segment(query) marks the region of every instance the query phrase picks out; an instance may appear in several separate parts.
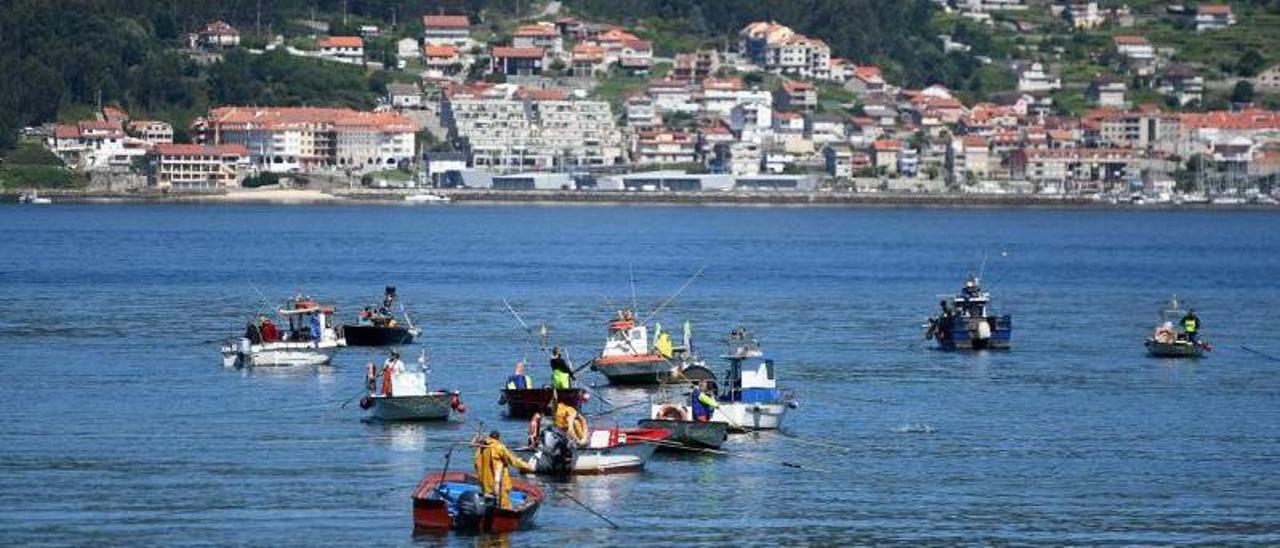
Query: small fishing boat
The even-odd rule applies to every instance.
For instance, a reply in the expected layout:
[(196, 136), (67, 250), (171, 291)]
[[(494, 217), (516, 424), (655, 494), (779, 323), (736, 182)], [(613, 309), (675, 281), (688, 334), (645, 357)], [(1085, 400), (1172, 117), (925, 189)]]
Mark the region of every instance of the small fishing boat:
[(637, 322), (631, 310), (624, 310), (613, 320), (608, 323), (605, 345), (601, 355), (592, 361), (591, 368), (605, 376), (612, 385), (649, 385), (682, 378), (704, 378), (709, 372), (692, 352), (690, 324), (686, 321), (683, 346), (672, 345), (670, 334), (662, 331), (660, 325), (656, 325), (655, 343), (650, 348), (647, 327)]
[(405, 196), (404, 201), (413, 204), (441, 204), (448, 203), (452, 200), (449, 197), (433, 193), (418, 193)]
[(482, 495), (479, 479), (474, 475), (462, 472), (436, 472), (424, 477), (412, 494), (415, 532), (442, 532), (453, 530), (470, 533), (510, 533), (532, 527), (535, 516), (545, 497), (541, 488), (530, 482), (512, 478), (510, 497), (512, 508), (506, 509), (487, 505)]
[(531, 418), (535, 413), (544, 412), (553, 400), (564, 402), (578, 410), (589, 401), (589, 394), (581, 388), (574, 388), (559, 390), (549, 387), (523, 389), (513, 388), (503, 388), (498, 403), (507, 406), (507, 417), (512, 418)]
[(404, 321), (403, 325), (396, 320), (393, 310), (399, 303), (395, 286), (386, 286), (383, 301), (380, 306), (367, 306), (359, 313), (357, 323), (342, 325), (342, 332), (348, 346), (370, 346), (374, 347), (408, 345), (421, 334), (421, 330), (414, 326), (407, 312), (400, 306)]
[(245, 335), (225, 341), (220, 348), (224, 367), (288, 367), (322, 365), (330, 362), (332, 350), (347, 344), (333, 324), (334, 307), (320, 304), (308, 297), (297, 296), (276, 311), (286, 329), (281, 329), (263, 315), (247, 326)]
[[(360, 401), (360, 406), (368, 412), (368, 418), (384, 421), (414, 421), (447, 420), (453, 412), (465, 413), (466, 406), (462, 404), (458, 391), (429, 390), (427, 384), (427, 374), (425, 366), (425, 354), (412, 366), (400, 361), (394, 356), (381, 369), (381, 388)], [(372, 381), (370, 387), (375, 388)]]
[(22, 194), (18, 198), (17, 203), (35, 205), (45, 205), (52, 204), (52, 199), (39, 197), (38, 192), (32, 190), (31, 192)]
[(537, 446), (528, 460), (537, 474), (554, 475), (584, 475), (634, 472), (642, 469), (659, 445), (664, 444), (671, 434), (668, 430), (656, 428), (628, 428), (594, 429), (588, 433), (586, 443), (581, 446), (574, 444), (563, 430), (545, 425), (540, 429)]
[(645, 428), (657, 428), (669, 430), (672, 434), (667, 440), (669, 444), (660, 445), (660, 449), (718, 449), (727, 438), (729, 428), (727, 422), (704, 421), (695, 421), (690, 403), (691, 393), (678, 393), (673, 391), (674, 385), (664, 385), (652, 399), (650, 407), (650, 417), (639, 421), (638, 426)]
[(1160, 313), (1160, 322), (1154, 330), (1152, 336), (1146, 339), (1144, 343), (1148, 353), (1151, 357), (1176, 358), (1198, 358), (1202, 357), (1211, 350), (1211, 345), (1204, 341), (1192, 341), (1185, 331), (1178, 327), (1187, 311), (1180, 308), (1176, 295), (1170, 299), (1167, 307)]
[(725, 375), (724, 384), (720, 386), (717, 398), (719, 405), (712, 414), (711, 421), (727, 423), (731, 431), (739, 432), (780, 428), (787, 410), (799, 406), (790, 390), (777, 388), (777, 371), (774, 359), (765, 355), (756, 339), (743, 328), (734, 329), (729, 340), (730, 351), (722, 358), (728, 362), (729, 368)]
[(942, 311), (938, 316), (929, 318), (925, 339), (935, 339), (938, 349), (947, 351), (993, 349), (1008, 350), (1011, 344), (1012, 324), (1010, 315), (997, 316), (989, 310), (991, 299), (990, 294), (982, 290), (977, 277), (970, 277), (961, 292), (952, 297), (949, 306), (946, 300), (941, 302)]

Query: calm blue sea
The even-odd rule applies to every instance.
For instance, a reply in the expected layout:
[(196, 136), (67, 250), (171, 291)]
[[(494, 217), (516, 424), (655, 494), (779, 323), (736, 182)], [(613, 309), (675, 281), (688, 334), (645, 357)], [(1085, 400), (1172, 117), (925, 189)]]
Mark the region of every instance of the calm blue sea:
[[(1242, 350), (1243, 345), (1280, 357), (1280, 214), (1161, 211), (448, 206), (431, 208), (123, 205), (25, 207), (4, 205), (0, 218), (0, 544), (475, 544), (471, 537), (411, 537), (410, 492), (424, 472), (440, 469), (447, 448), (482, 425), (518, 438), (525, 424), (503, 420), (496, 390), (514, 362), (537, 354), (503, 304), (504, 297), (580, 361), (603, 342), (605, 316), (632, 298), (628, 272), (633, 269), (639, 309), (652, 310), (702, 266), (706, 272), (660, 315), (666, 325), (692, 320), (696, 342), (709, 352), (733, 326), (748, 325), (780, 360), (780, 377), (802, 400), (780, 433), (733, 437), (725, 447), (737, 456), (657, 457), (642, 474), (580, 479), (560, 487), (623, 525), (615, 531), (561, 496), (548, 500), (534, 530), (491, 541), (516, 545), (1000, 543), (1073, 544), (1280, 543), (1280, 363)], [(347, 349), (327, 368), (290, 371), (231, 371), (220, 367), (215, 340), (241, 332), (246, 316), (297, 291), (336, 303), (345, 316), (377, 299), (393, 283), (425, 332), (433, 384), (461, 390), (470, 410), (461, 422), (419, 425), (363, 423), (357, 406), (339, 404), (359, 391), (368, 350)], [(1014, 315), (1013, 352), (945, 355), (923, 345), (921, 324), (940, 298), (982, 267), (1000, 310)], [(1198, 311), (1214, 351), (1200, 362), (1148, 359), (1141, 348), (1164, 301), (1173, 293)], [(600, 393), (619, 406), (645, 400), (645, 391), (602, 388)], [(632, 425), (645, 409), (619, 411), (611, 420)], [(800, 462), (825, 471), (780, 467), (767, 460)]]

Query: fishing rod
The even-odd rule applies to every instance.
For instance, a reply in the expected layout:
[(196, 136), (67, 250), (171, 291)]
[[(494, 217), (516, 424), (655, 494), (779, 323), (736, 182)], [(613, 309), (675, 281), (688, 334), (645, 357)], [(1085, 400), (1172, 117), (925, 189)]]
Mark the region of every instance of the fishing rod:
[(644, 320), (640, 321), (641, 325), (647, 324), (648, 320), (655, 317), (668, 305), (675, 299), (679, 297), (691, 284), (694, 280), (704, 272), (706, 266), (701, 266), (677, 291), (646, 316)]
[(625, 405), (613, 407), (608, 410), (597, 413), (589, 414), (584, 415), (584, 416), (593, 418), (608, 415), (619, 411), (636, 407), (643, 405), (649, 405), (650, 401), (641, 401)]
[(1246, 351), (1260, 356), (1272, 361), (1280, 361), (1280, 357), (1277, 357), (1263, 352), (1252, 348), (1246, 345), (1242, 345), (1242, 349)]
[(558, 494), (564, 495), (564, 496), (592, 514), (606, 522), (615, 529), (620, 529), (621, 527), (616, 523), (603, 514), (593, 509), (567, 492), (549, 483), (545, 485), (550, 488)]
[(664, 447), (678, 448), (684, 450), (709, 454), (738, 457), (746, 459), (795, 469), (825, 473), (832, 473), (832, 471), (825, 469), (788, 461), (770, 459), (739, 453), (733, 453), (718, 449), (689, 447), (684, 445), (658, 440), (639, 440), (643, 443), (648, 443)]

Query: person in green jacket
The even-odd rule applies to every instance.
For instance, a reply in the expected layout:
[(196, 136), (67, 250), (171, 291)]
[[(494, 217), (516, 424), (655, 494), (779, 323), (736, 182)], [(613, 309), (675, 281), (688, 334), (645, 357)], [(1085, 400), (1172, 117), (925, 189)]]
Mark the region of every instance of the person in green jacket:
[(1186, 315), (1181, 320), (1182, 327), (1187, 336), (1188, 340), (1194, 343), (1198, 343), (1198, 332), (1202, 326), (1200, 319), (1196, 315), (1194, 309), (1190, 309)]

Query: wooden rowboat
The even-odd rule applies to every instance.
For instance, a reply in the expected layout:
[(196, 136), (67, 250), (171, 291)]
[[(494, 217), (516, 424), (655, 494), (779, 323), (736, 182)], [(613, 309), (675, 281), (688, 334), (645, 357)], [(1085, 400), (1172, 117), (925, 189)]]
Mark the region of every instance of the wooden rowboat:
[(545, 496), (541, 488), (530, 482), (513, 479), (511, 494), (512, 509), (505, 509), (487, 505), (480, 493), (480, 483), (476, 476), (464, 472), (430, 473), (423, 478), (413, 493), (413, 517), (415, 532), (445, 532), (451, 530), (472, 533), (508, 533), (532, 527), (535, 516)]

